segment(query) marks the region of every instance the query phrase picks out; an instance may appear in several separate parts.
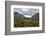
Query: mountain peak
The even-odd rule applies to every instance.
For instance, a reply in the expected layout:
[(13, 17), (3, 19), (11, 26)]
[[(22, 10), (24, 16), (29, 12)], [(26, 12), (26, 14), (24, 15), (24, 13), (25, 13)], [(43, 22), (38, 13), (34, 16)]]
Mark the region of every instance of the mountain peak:
[(30, 18), (34, 19), (39, 19), (39, 13), (37, 13)]
[(17, 12), (14, 12), (14, 16), (17, 18), (23, 18), (25, 17), (21, 14)]

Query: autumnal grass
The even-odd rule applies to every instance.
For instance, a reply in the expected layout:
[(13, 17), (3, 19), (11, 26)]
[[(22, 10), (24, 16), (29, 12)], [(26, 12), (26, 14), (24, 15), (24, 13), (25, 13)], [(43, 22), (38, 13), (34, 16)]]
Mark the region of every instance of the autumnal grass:
[(39, 20), (27, 19), (17, 19), (15, 20), (14, 18), (14, 27), (38, 27), (39, 25)]

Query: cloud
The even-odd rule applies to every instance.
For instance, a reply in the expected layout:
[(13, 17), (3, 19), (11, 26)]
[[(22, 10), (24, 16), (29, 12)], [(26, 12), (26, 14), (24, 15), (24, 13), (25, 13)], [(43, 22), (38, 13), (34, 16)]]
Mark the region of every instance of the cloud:
[(39, 9), (27, 8), (15, 8), (14, 11), (16, 11), (17, 9), (18, 13), (22, 14), (27, 17), (28, 15), (29, 17), (39, 12)]

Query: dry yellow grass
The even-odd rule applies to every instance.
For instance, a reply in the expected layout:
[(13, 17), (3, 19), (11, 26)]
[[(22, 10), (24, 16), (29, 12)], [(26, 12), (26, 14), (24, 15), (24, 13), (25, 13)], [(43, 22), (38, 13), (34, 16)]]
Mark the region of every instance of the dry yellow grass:
[(35, 27), (39, 26), (39, 21), (37, 20), (33, 20), (21, 19), (16, 19), (16, 21), (15, 19), (16, 23), (15, 22), (13, 23), (17, 25), (13, 25), (16, 27)]

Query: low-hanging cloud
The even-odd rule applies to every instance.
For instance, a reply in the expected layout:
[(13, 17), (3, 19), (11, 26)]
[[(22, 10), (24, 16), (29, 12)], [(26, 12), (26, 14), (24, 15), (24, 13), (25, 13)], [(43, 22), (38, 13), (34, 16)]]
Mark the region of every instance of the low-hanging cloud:
[[(17, 11), (19, 13), (23, 15), (28, 15), (28, 16), (31, 16), (37, 13), (39, 13), (39, 9), (33, 9), (33, 8), (14, 8), (15, 13)], [(18, 11), (19, 11), (19, 12)]]

